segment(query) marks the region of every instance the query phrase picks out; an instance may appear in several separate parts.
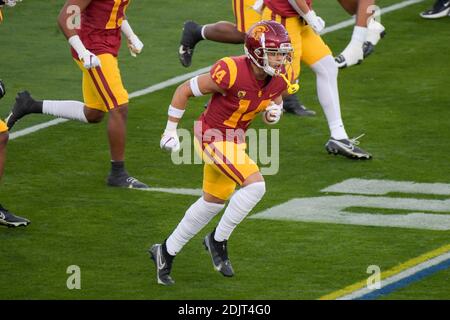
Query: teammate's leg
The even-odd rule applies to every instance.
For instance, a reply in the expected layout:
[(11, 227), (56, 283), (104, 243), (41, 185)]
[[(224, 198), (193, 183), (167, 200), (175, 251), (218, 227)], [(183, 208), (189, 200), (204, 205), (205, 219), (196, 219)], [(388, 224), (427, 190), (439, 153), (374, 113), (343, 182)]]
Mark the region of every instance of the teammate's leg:
[(202, 40), (209, 40), (222, 43), (226, 43), (237, 44), (244, 43), (245, 39), (245, 33), (251, 25), (261, 20), (261, 14), (252, 7), (254, 0), (233, 0), (232, 5), (236, 23), (232, 23), (227, 21), (220, 21), (212, 24), (200, 25), (193, 21), (187, 21), (184, 24), (179, 50), (179, 58), (182, 65), (188, 67), (191, 65), (194, 49), (197, 43)]
[(337, 79), (338, 75), (338, 69), (328, 46), (323, 42), (322, 38), (313, 31), (311, 27), (305, 26), (302, 30), (303, 49), (302, 60), (309, 65), (316, 75), (316, 85), (318, 98), (326, 117), (330, 131), (331, 139), (326, 143), (326, 148), (329, 153), (340, 154), (350, 158), (366, 159), (370, 159), (372, 155), (355, 146), (359, 143), (354, 140), (350, 140), (345, 130), (341, 115), (341, 111), (340, 102)]
[(355, 25), (350, 43), (346, 47), (341, 54), (336, 57), (336, 61), (339, 67), (343, 68), (361, 63), (363, 59), (369, 55), (374, 51), (374, 47), (385, 34), (384, 27), (377, 21), (373, 17), (374, 12), (371, 6), (375, 5), (375, 0), (338, 0), (342, 7), (351, 15), (356, 15), (356, 20)]
[[(29, 220), (15, 215), (9, 211), (0, 204), (0, 225), (4, 225), (10, 227), (26, 226), (31, 223)], [(6, 130), (6, 125), (0, 120), (0, 182), (4, 172), (4, 167), (6, 159), (6, 148), (9, 136)]]
[(237, 44), (244, 43), (245, 37), (245, 33), (238, 30), (235, 24), (227, 21), (222, 21), (210, 24), (200, 25), (193, 21), (188, 21), (184, 23), (182, 35), (180, 42), (179, 57), (181, 64), (185, 67), (189, 67), (192, 62), (192, 58), (196, 44), (202, 40), (209, 40), (222, 43), (226, 43)]

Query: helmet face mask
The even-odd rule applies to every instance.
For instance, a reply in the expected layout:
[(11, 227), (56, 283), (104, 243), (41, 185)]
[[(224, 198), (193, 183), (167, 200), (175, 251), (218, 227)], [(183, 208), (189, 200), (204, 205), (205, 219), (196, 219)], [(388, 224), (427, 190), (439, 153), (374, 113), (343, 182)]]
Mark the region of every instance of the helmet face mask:
[(274, 21), (260, 21), (251, 27), (246, 35), (245, 48), (246, 54), (255, 65), (265, 71), (268, 75), (273, 76), (278, 75), (283, 72), (283, 67), (290, 63), (291, 63), (293, 49), (289, 37), (285, 28), (280, 24)]

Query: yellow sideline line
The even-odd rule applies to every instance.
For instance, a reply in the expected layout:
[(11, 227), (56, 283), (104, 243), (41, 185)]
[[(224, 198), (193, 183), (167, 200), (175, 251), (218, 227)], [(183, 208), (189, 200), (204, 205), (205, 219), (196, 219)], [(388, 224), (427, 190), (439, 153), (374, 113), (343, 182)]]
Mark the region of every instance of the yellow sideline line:
[[(381, 280), (391, 277), (407, 269), (420, 264), (426, 261), (436, 257), (450, 251), (450, 244), (448, 244), (417, 257), (400, 264), (391, 269), (381, 273)], [(361, 281), (331, 293), (323, 296), (318, 299), (320, 300), (334, 300), (342, 296), (346, 295), (363, 288), (367, 285), (367, 280), (363, 280)]]

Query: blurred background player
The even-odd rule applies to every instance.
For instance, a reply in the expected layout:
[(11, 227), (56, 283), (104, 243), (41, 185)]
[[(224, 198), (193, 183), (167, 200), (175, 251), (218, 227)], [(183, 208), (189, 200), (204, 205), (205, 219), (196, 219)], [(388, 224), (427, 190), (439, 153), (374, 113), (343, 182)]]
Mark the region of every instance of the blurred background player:
[(420, 14), (421, 17), (427, 19), (436, 19), (445, 17), (450, 16), (450, 0), (436, 0), (432, 8), (428, 10), (421, 13)]
[(12, 7), (16, 5), (18, 1), (19, 2), (21, 2), (23, 0), (0, 0), (0, 23), (1, 23), (3, 19), (2, 8), (5, 5), (9, 7)]
[(280, 0), (264, 0), (265, 7), (263, 11), (263, 19), (268, 20), (272, 19), (283, 24), (286, 28), (290, 36), (294, 50), (292, 66), (293, 65), (294, 79), (298, 79), (301, 67), (301, 61), (307, 64), (313, 70), (316, 75), (316, 85), (318, 98), (326, 117), (330, 131), (331, 137), (325, 145), (326, 149), (329, 153), (342, 155), (354, 159), (370, 159), (371, 155), (357, 146), (360, 142), (356, 139), (349, 139), (344, 127), (341, 114), (338, 87), (337, 83), (338, 69), (333, 57), (331, 51), (319, 35), (325, 26), (325, 22), (312, 9), (312, 0), (298, 0), (294, 1)]
[[(17, 216), (10, 212), (0, 204), (0, 225), (5, 225), (9, 227), (26, 226), (31, 222), (27, 219)], [(6, 158), (6, 149), (9, 136), (8, 132), (8, 128), (4, 122), (0, 120), (0, 182), (3, 175)], [(0, 100), (6, 93), (6, 89), (1, 79), (0, 82)]]
[[(197, 43), (202, 40), (209, 40), (222, 43), (243, 44), (245, 40), (245, 33), (253, 24), (261, 20), (261, 11), (263, 7), (263, 0), (233, 0), (232, 5), (236, 23), (224, 21), (204, 25), (200, 25), (193, 21), (187, 21), (184, 24), (179, 50), (179, 59), (183, 66), (188, 67), (191, 65), (194, 49)], [(283, 107), (286, 112), (301, 116), (315, 116), (315, 111), (307, 109), (299, 100), (297, 95), (287, 95), (282, 99), (284, 100)]]
[(375, 0), (338, 0), (342, 7), (351, 15), (356, 15), (356, 21), (351, 40), (345, 49), (335, 59), (339, 68), (349, 67), (360, 63), (373, 52), (375, 47), (381, 38), (385, 37), (385, 28), (380, 22), (375, 19), (375, 14), (374, 10)]
[[(82, 83), (84, 103), (77, 101), (55, 101), (49, 100), (35, 101), (27, 91), (19, 93), (14, 106), (6, 122), (10, 130), (17, 120), (30, 113), (39, 113), (48, 114), (58, 117), (80, 121), (84, 123), (99, 123), (109, 112), (108, 127), (108, 134), (111, 158), (111, 171), (106, 182), (110, 186), (132, 188), (148, 188), (147, 185), (130, 176), (125, 169), (124, 161), (125, 157), (126, 129), (126, 124), (128, 109), (128, 93), (122, 83), (117, 57), (121, 42), (121, 31), (127, 37), (130, 53), (134, 56), (143, 50), (143, 44), (133, 31), (125, 15), (130, 0), (67, 0), (59, 15), (58, 20), (59, 25), (71, 46), (73, 58), (80, 68), (83, 75)], [(77, 17), (77, 12), (82, 14)]]
[[(158, 283), (171, 286), (174, 282), (170, 275), (173, 260), (187, 242), (195, 236), (217, 214), (225, 207), (225, 202), (231, 197), (227, 207), (216, 228), (204, 238), (204, 244), (212, 259), (214, 268), (225, 276), (232, 277), (234, 273), (227, 251), (227, 242), (232, 232), (262, 198), (265, 192), (265, 183), (257, 165), (246, 153), (245, 132), (256, 115), (262, 112), (264, 121), (270, 125), (279, 121), (282, 114), (282, 100), (281, 95), (290, 85), (289, 81), (277, 75), (285, 72), (285, 65), (289, 62), (292, 48), (288, 34), (282, 25), (273, 21), (261, 21), (249, 29), (245, 43), (246, 55), (221, 59), (211, 68), (210, 72), (193, 78), (178, 87), (169, 106), (167, 126), (160, 143), (161, 148), (171, 151), (180, 150), (180, 145), (176, 130), (178, 123), (182, 117), (189, 97), (213, 94), (208, 107), (201, 115), (194, 128), (195, 134), (196, 149), (205, 161), (203, 185), (203, 195), (186, 211), (185, 215), (171, 235), (161, 244), (154, 244), (150, 250), (150, 254), (156, 265)], [(237, 184), (242, 187), (234, 193)]]

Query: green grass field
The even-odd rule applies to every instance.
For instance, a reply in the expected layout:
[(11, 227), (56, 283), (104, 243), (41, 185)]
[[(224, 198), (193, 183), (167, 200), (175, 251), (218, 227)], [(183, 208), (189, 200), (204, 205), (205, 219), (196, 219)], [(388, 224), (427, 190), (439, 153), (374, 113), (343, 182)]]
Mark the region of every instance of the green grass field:
[[(225, 278), (215, 272), (200, 240), (215, 226), (218, 216), (188, 244), (175, 260), (173, 272), (176, 285), (169, 288), (157, 285), (154, 267), (146, 252), (150, 245), (161, 241), (170, 234), (196, 196), (107, 188), (104, 182), (109, 170), (109, 153), (106, 135), (106, 123), (87, 126), (73, 121), (9, 141), (8, 160), (0, 191), (0, 202), (12, 211), (32, 220), (28, 228), (0, 229), (0, 299), (315, 299), (367, 278), (366, 268), (370, 265), (379, 265), (382, 271), (450, 243), (450, 231), (442, 231), (335, 224), (247, 219), (236, 229), (229, 243), (229, 252), (236, 274), (234, 278)], [(265, 177), (268, 191), (253, 214), (295, 198), (323, 196), (321, 189), (351, 178), (409, 181), (450, 184), (450, 93), (449, 87), (450, 64), (450, 17), (428, 22), (417, 15), (432, 4), (426, 1), (381, 16), (389, 35), (376, 46), (376, 52), (359, 66), (340, 71), (339, 80), (342, 111), (347, 131), (352, 137), (366, 132), (361, 145), (375, 156), (373, 160), (364, 162), (329, 156), (324, 149), (329, 133), (323, 113), (316, 97), (314, 74), (304, 65), (301, 78), (301, 94), (303, 102), (319, 114), (314, 118), (297, 118), (287, 114), (276, 127), (280, 132), (280, 169), (277, 175)], [(71, 58), (67, 42), (57, 28), (56, 18), (64, 0), (25, 1), (12, 10), (4, 10), (5, 21), (0, 25), (0, 76), (7, 85), (8, 95), (0, 102), (0, 116), (6, 116), (18, 90), (28, 89), (38, 99), (82, 99), (80, 73)], [(208, 66), (223, 56), (242, 54), (242, 46), (202, 42), (197, 46), (192, 67), (186, 70), (179, 64), (177, 54), (180, 32), (184, 20), (193, 19), (201, 23), (233, 19), (230, 1), (156, 1), (133, 1), (128, 11), (129, 21), (146, 46), (143, 53), (134, 60), (123, 46), (120, 57), (121, 71), (125, 85), (130, 93), (176, 76)], [(131, 100), (129, 114), (127, 152), (127, 166), (130, 173), (153, 187), (174, 188), (202, 188), (202, 165), (173, 165), (168, 154), (159, 149), (159, 140), (166, 123), (167, 108), (174, 90), (174, 86)], [(386, 296), (382, 299), (450, 299), (450, 270), (447, 269)], [(322, 0), (315, 7), (329, 26), (349, 18), (335, 0)], [(325, 34), (324, 39), (336, 54), (343, 49), (351, 36), (352, 27)], [(191, 101), (180, 127), (189, 129), (202, 111), (206, 96)], [(66, 268), (77, 264), (81, 269), (81, 290), (68, 290)], [(21, 121), (14, 131), (51, 119), (51, 117), (33, 115)], [(401, 0), (377, 1), (382, 8)], [(442, 196), (416, 195), (425, 199), (449, 199)], [(253, 128), (264, 128), (263, 122), (255, 121)], [(400, 214), (388, 210), (387, 215)]]

